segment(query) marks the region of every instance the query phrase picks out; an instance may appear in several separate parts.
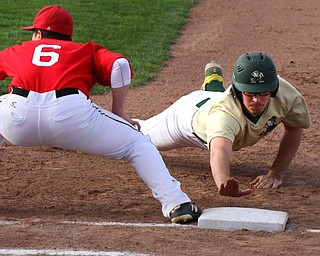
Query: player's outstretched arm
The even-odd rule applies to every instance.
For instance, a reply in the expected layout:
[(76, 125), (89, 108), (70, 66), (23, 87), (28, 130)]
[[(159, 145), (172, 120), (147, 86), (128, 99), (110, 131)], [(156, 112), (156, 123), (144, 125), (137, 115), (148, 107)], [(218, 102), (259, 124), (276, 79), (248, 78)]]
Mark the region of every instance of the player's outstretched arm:
[(232, 154), (232, 142), (226, 138), (218, 137), (211, 140), (210, 145), (210, 164), (213, 177), (216, 184), (219, 190), (219, 195), (234, 197), (238, 197), (250, 194), (253, 190), (249, 188), (244, 190), (240, 189), (239, 182), (234, 178), (230, 176), (230, 162)]
[(256, 188), (261, 189), (276, 188), (282, 184), (282, 180), (285, 172), (296, 153), (299, 147), (302, 137), (303, 129), (301, 128), (286, 127), (282, 138), (280, 144), (277, 156), (270, 170), (267, 175), (260, 175), (250, 184)]
[(119, 58), (114, 61), (112, 68), (111, 75), (112, 102), (112, 112), (117, 115), (121, 117), (134, 126), (136, 126), (140, 131), (140, 124), (136, 121), (132, 120), (125, 112), (125, 105), (130, 83), (131, 83), (131, 78), (132, 74), (131, 70), (130, 65), (127, 59), (123, 58)]
[(121, 117), (130, 123), (138, 128), (138, 130), (140, 130), (140, 126), (139, 122), (133, 120), (126, 114), (125, 109), (125, 104), (127, 95), (129, 88), (129, 86), (128, 85), (117, 88), (112, 88), (112, 95), (113, 99), (112, 104), (112, 112), (117, 115)]

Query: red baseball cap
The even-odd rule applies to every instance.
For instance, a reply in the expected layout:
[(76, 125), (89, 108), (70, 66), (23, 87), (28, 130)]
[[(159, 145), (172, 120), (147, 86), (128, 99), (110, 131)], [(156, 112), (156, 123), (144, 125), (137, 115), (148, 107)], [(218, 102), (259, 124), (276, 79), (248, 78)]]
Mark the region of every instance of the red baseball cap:
[(58, 6), (47, 6), (41, 9), (37, 14), (34, 19), (33, 25), (22, 28), (20, 29), (25, 30), (31, 30), (38, 29), (50, 31), (58, 33), (69, 36), (72, 36), (73, 30), (73, 21), (72, 17), (68, 11), (61, 7), (57, 5)]

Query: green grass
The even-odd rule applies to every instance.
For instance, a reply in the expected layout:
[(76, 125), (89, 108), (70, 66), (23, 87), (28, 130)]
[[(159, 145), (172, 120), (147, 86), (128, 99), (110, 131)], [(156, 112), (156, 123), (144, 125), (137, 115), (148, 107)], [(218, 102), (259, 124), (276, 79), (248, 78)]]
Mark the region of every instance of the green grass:
[[(1, 7), (0, 12), (0, 50), (4, 49), (10, 46), (31, 39), (31, 32), (21, 31), (20, 28), (32, 24), (35, 15), (44, 6), (58, 4), (65, 8), (72, 14), (75, 25), (73, 37), (73, 41), (78, 42), (94, 41), (110, 50), (118, 52), (126, 56), (129, 60), (134, 70), (135, 75), (132, 81), (132, 86), (139, 86), (145, 84), (152, 79), (156, 77), (160, 69), (163, 67), (164, 61), (170, 58), (169, 48), (176, 40), (183, 26), (186, 22), (191, 8), (202, 0), (96, 0), (92, 1), (80, 0), (62, 0), (58, 1), (32, 0), (0, 0)], [(6, 79), (0, 83), (0, 94), (5, 93), (10, 79)], [(103, 93), (106, 89), (100, 86), (95, 86), (90, 93)]]

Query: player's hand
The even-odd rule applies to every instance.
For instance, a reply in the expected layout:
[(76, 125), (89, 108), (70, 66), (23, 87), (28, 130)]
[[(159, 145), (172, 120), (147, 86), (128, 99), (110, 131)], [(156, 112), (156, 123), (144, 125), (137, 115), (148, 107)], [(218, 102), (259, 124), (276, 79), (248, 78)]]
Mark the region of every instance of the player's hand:
[(138, 129), (139, 132), (141, 130), (141, 126), (139, 122), (131, 119), (130, 120), (129, 122)]
[(278, 175), (274, 174), (271, 170), (267, 175), (261, 175), (257, 177), (254, 181), (250, 183), (254, 188), (261, 189), (275, 188), (279, 187), (282, 183), (282, 178)]
[(226, 183), (222, 183), (220, 186), (219, 190), (219, 194), (223, 196), (238, 197), (249, 195), (252, 191), (252, 189), (250, 188), (244, 190), (240, 189), (239, 182), (234, 178), (232, 177), (227, 179)]
[(126, 113), (122, 113), (120, 114), (118, 113), (119, 116), (125, 120), (138, 129), (139, 132), (141, 128), (141, 127), (139, 122), (131, 119)]

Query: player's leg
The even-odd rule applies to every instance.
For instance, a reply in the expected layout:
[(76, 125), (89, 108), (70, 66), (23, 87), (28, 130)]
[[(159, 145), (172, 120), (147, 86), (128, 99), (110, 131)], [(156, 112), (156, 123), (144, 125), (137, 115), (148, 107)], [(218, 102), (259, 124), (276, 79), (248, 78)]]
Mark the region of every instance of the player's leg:
[(181, 147), (180, 143), (180, 139), (177, 135), (177, 132), (175, 124), (176, 115), (176, 109), (179, 102), (177, 102), (162, 112), (157, 115), (150, 118), (146, 120), (139, 120), (141, 127), (141, 132), (146, 135), (150, 136), (152, 143), (160, 150), (166, 150)]
[(201, 87), (201, 90), (219, 92), (223, 92), (225, 89), (223, 85), (223, 76), (221, 68), (221, 65), (215, 62), (216, 61), (212, 61), (206, 65), (205, 68), (205, 78), (203, 83)]
[(159, 152), (153, 144), (151, 143), (149, 138), (139, 133), (135, 140), (131, 142), (129, 150), (126, 154), (126, 158), (129, 162), (135, 169), (144, 182), (147, 184), (152, 191), (154, 197), (160, 201), (162, 205), (162, 211), (164, 216), (169, 217), (169, 213), (174, 207), (183, 203), (192, 201), (187, 195), (181, 191), (180, 182), (170, 175), (169, 171), (167, 169)]
[(197, 220), (203, 211), (192, 203), (190, 199), (180, 188), (180, 182), (170, 175), (169, 171), (165, 165), (159, 152), (156, 148), (150, 141), (149, 137), (139, 132), (135, 132), (135, 139), (132, 139), (128, 146), (128, 150), (125, 157), (135, 169), (141, 178), (148, 186), (152, 191), (154, 197), (159, 200), (162, 206), (162, 212), (165, 217), (169, 217), (173, 223), (174, 222), (183, 223), (189, 221)]
[(206, 145), (193, 134), (192, 123), (192, 118), (194, 114), (198, 109), (197, 104), (203, 100), (209, 98), (219, 97), (222, 94), (213, 92), (199, 90), (182, 97), (161, 113), (146, 120), (139, 120), (141, 126), (141, 130), (145, 135), (149, 135), (153, 144), (160, 150), (165, 150), (186, 147), (196, 147), (204, 149), (207, 149)]
[(33, 109), (27, 104), (27, 98), (19, 95), (13, 94), (7, 94), (0, 97), (0, 111), (0, 140), (2, 136), (3, 137), (13, 144), (17, 145), (26, 146), (30, 146), (39, 145), (39, 137), (37, 132), (37, 116), (38, 112)]
[[(133, 126), (121, 118), (108, 111), (101, 108), (90, 101), (85, 99), (81, 100), (73, 99), (72, 103), (78, 105), (71, 108), (67, 98), (61, 98), (59, 109), (54, 111), (56, 115), (49, 119), (54, 121), (50, 125), (58, 136), (53, 137), (50, 145), (58, 147), (80, 151), (93, 154), (108, 156), (118, 159), (126, 159), (135, 169), (140, 177), (148, 186), (152, 191), (153, 195), (162, 205), (162, 211), (164, 216), (169, 217), (169, 212), (176, 206), (186, 202), (190, 202), (190, 198), (181, 190), (179, 182), (171, 176), (163, 161), (161, 156), (156, 148), (150, 141), (149, 137), (144, 135), (136, 130)], [(72, 127), (72, 129), (66, 129), (66, 127)], [(65, 111), (64, 105), (67, 109)]]

